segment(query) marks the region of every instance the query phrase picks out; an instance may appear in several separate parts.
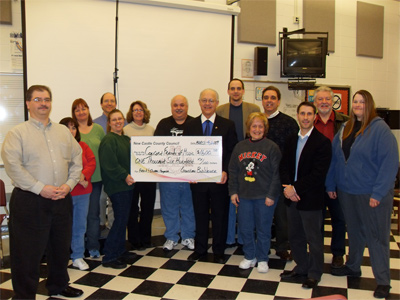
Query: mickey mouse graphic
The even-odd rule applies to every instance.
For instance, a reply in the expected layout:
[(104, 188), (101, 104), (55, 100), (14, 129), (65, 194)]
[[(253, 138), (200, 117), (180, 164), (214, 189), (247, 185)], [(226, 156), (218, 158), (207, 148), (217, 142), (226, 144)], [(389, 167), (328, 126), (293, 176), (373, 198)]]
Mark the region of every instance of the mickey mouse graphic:
[(245, 180), (250, 182), (254, 182), (255, 180), (255, 178), (253, 176), (253, 170), (255, 166), (254, 162), (249, 162), (249, 163), (246, 168), (247, 172), (246, 173), (247, 176), (245, 176)]

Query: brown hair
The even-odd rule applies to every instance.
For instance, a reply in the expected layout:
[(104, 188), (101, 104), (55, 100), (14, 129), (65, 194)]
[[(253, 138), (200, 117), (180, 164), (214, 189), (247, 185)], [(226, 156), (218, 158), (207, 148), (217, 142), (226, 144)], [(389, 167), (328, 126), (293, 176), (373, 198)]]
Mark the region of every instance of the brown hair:
[(134, 105), (138, 104), (139, 105), (141, 106), (144, 112), (144, 114), (143, 123), (147, 124), (150, 120), (150, 116), (151, 114), (147, 107), (147, 105), (143, 102), (139, 100), (135, 100), (137, 101), (132, 102), (127, 113), (126, 118), (128, 123), (131, 123), (133, 120), (133, 112), (132, 112)]
[(65, 125), (65, 126), (69, 128), (70, 124), (71, 125), (75, 126), (76, 130), (75, 140), (76, 139), (79, 143), (81, 139), (79, 128), (78, 127), (79, 125), (77, 121), (70, 117), (66, 117), (61, 120), (60, 120), (59, 124)]
[[(110, 122), (111, 116), (112, 115), (116, 113), (120, 113), (124, 119), (124, 116), (122, 112), (118, 109), (114, 109), (108, 114), (107, 119), (107, 133), (110, 132), (111, 132)], [(124, 130), (122, 128), (122, 134), (124, 134)]]
[[(75, 110), (76, 110), (78, 106), (82, 106), (87, 108), (89, 110), (88, 104), (87, 103), (84, 99), (80, 98), (79, 98), (75, 100), (72, 105), (72, 117), (76, 122), (77, 120), (77, 119), (75, 115)], [(88, 120), (87, 123), (88, 126), (91, 126), (93, 123), (93, 121), (89, 111)]]
[(299, 113), (301, 107), (303, 106), (307, 106), (312, 108), (313, 109), (313, 113), (316, 114), (317, 110), (315, 106), (312, 102), (304, 101), (302, 102), (301, 102), (298, 106), (296, 110), (297, 113)]
[(263, 122), (265, 130), (264, 133), (264, 137), (266, 136), (269, 128), (269, 125), (268, 120), (265, 114), (260, 112), (252, 112), (248, 117), (246, 123), (246, 132), (247, 136), (250, 136), (250, 128), (255, 119), (257, 118), (261, 120)]
[(50, 97), (51, 100), (52, 98), (52, 93), (49, 87), (48, 87), (44, 85), (33, 85), (27, 90), (26, 95), (26, 101), (30, 101), (32, 100), (31, 98), (34, 91), (41, 91), (39, 92), (47, 91), (49, 93)]
[[(368, 91), (364, 90), (358, 90), (353, 96), (352, 100), (354, 101), (354, 97), (358, 94), (364, 99), (364, 114), (361, 121), (361, 126), (360, 130), (356, 133), (355, 138), (360, 134), (364, 134), (366, 128), (377, 115), (374, 101), (372, 95)], [(346, 125), (344, 129), (343, 136), (343, 140), (349, 137), (354, 127), (357, 118), (352, 110), (350, 114), (350, 118)]]
[(262, 92), (262, 97), (263, 97), (266, 91), (271, 90), (276, 92), (278, 99), (279, 100), (281, 99), (281, 95), (280, 91), (277, 87), (273, 86), (269, 86), (265, 88)]

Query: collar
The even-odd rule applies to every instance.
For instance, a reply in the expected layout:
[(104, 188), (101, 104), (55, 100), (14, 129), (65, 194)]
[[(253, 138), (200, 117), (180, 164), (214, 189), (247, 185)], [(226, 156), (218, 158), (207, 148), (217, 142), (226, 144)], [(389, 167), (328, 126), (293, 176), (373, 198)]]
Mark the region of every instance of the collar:
[[(44, 128), (44, 124), (41, 122), (35, 119), (30, 117), (28, 121), (28, 122), (32, 123), (35, 127), (40, 128)], [(51, 126), (52, 122), (51, 123), (51, 119), (49, 119), (48, 122), (47, 126), (45, 127), (47, 127)]]
[(267, 118), (270, 119), (271, 119), (275, 117), (280, 113), (278, 109), (277, 111), (272, 114)]
[[(207, 120), (210, 120), (213, 124), (215, 123), (216, 113), (215, 113)], [(201, 123), (204, 123), (207, 119), (202, 113), (201, 118)]]
[(301, 130), (299, 130), (298, 135), (301, 139), (303, 139), (307, 137), (308, 138), (311, 134), (314, 128), (314, 126), (304, 135), (305, 136), (301, 135)]
[[(330, 121), (334, 122), (335, 120), (335, 114), (333, 110), (332, 110), (328, 120), (327, 123)], [(316, 120), (315, 118), (315, 123), (322, 122), (320, 123), (327, 124), (325, 123), (324, 123), (319, 114), (317, 112)]]

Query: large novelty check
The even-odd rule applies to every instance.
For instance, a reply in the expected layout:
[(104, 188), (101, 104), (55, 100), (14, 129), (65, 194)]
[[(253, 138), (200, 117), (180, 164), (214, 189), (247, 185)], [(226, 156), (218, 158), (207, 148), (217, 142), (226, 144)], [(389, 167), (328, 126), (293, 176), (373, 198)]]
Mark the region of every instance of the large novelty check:
[(131, 138), (131, 174), (136, 181), (141, 182), (189, 182), (193, 181), (202, 182), (219, 182), (222, 174), (222, 137), (214, 136), (199, 136), (195, 137), (181, 136), (135, 136)]

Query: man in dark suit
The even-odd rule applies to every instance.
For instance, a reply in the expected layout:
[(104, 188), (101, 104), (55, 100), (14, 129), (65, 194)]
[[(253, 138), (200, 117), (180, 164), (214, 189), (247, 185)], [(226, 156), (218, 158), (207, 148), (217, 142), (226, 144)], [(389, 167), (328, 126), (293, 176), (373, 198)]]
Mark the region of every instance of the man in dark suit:
[[(312, 288), (317, 286), (322, 275), (324, 262), (323, 239), (321, 228), (323, 220), (322, 211), (324, 205), (325, 179), (330, 163), (332, 150), (330, 140), (313, 127), (316, 116), (316, 108), (311, 102), (302, 102), (297, 109), (297, 116), (300, 127), (299, 133), (288, 138), (281, 162), (281, 181), (284, 188), (285, 202), (287, 206), (289, 231), (289, 240), (296, 265), (292, 271), (285, 271), (280, 275), (282, 279), (290, 279), (298, 277), (306, 277), (302, 288)], [(309, 253), (307, 253), (307, 243), (309, 247)]]
[(187, 259), (193, 261), (205, 257), (208, 249), (209, 215), (211, 210), (212, 234), (213, 239), (212, 248), (214, 255), (214, 262), (221, 263), (225, 262), (224, 252), (227, 235), (227, 230), (229, 203), (230, 203), (227, 184), (228, 175), (227, 173), (230, 157), (237, 140), (235, 125), (232, 121), (216, 115), (216, 111), (219, 101), (218, 93), (214, 90), (210, 89), (205, 89), (200, 94), (199, 103), (203, 114), (187, 122), (185, 126), (184, 135), (189, 136), (201, 136), (205, 135), (218, 136), (222, 136), (222, 174), (220, 182), (214, 183), (195, 183), (191, 184), (192, 195), (196, 225), (195, 250)]

